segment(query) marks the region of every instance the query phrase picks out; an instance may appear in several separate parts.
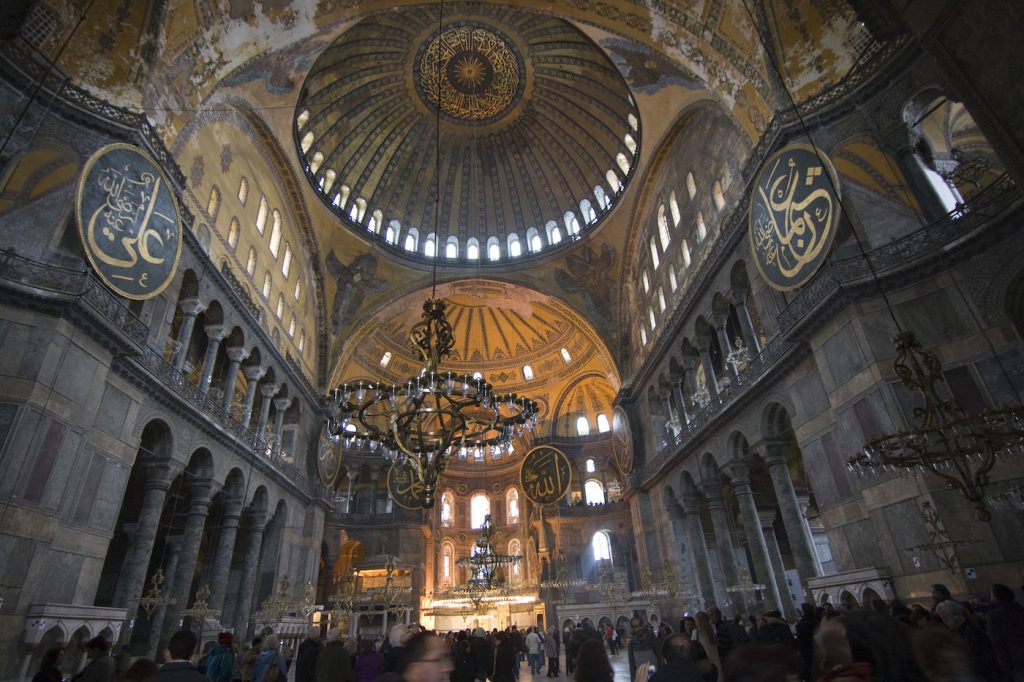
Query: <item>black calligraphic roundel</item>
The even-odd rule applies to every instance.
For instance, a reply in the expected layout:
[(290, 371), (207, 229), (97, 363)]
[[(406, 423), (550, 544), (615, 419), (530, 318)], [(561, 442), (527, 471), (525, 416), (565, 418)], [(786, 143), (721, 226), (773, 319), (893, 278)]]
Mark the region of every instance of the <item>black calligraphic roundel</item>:
[(626, 476), (632, 472), (634, 460), (633, 456), (632, 435), (627, 415), (624, 409), (620, 407), (616, 407), (613, 413), (612, 432), (612, 448), (614, 462), (621, 473)]
[(753, 258), (763, 278), (773, 288), (784, 291), (795, 289), (807, 283), (826, 260), (838, 229), (840, 214), (838, 179), (834, 168), (824, 153), (807, 145), (795, 144), (786, 147), (770, 157), (763, 165), (752, 192), (750, 202), (748, 235)]
[(326, 426), (324, 426), (319, 440), (318, 449), (318, 469), (322, 482), (329, 486), (334, 484), (340, 470), (342, 461), (340, 450), (340, 446), (333, 441), (329, 434)]
[(180, 212), (173, 188), (156, 162), (138, 147), (118, 143), (103, 147), (91, 156), (82, 171), (77, 191), (76, 214), (80, 235), (87, 258), (102, 281), (116, 293), (128, 299), (143, 300), (156, 296), (169, 284), (176, 271), (182, 243)]
[(420, 480), (415, 469), (407, 462), (400, 463), (396, 462), (389, 467), (387, 478), (388, 492), (394, 503), (405, 509), (419, 510), (424, 508), (425, 486)]
[(538, 446), (529, 451), (525, 456), (520, 468), (520, 484), (527, 498), (536, 504), (551, 504), (560, 500), (570, 489), (572, 478), (572, 466), (568, 456), (559, 450), (548, 446)]

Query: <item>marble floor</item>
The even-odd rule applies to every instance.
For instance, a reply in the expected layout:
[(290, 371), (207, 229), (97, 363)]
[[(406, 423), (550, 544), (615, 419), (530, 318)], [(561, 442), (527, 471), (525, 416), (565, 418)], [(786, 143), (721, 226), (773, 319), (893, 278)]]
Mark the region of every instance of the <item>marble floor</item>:
[[(628, 656), (623, 652), (619, 654), (609, 657), (614, 674), (614, 682), (630, 682)], [(520, 666), (520, 671), (519, 682), (544, 682), (549, 679), (547, 676), (547, 667), (543, 668), (539, 674), (535, 676), (531, 674), (527, 660), (523, 660)], [(565, 661), (563, 655), (560, 660), (560, 669), (561, 673), (557, 679), (562, 680), (569, 680), (574, 679), (565, 673)]]

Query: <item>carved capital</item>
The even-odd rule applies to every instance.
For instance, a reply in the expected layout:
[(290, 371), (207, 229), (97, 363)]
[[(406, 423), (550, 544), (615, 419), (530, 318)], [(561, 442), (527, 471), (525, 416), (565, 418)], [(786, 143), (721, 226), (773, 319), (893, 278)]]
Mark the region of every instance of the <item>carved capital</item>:
[(221, 341), (230, 333), (229, 329), (224, 325), (220, 324), (205, 325), (205, 332), (210, 340)]
[(242, 373), (248, 381), (257, 381), (265, 375), (267, 368), (256, 365), (242, 366)]
[(261, 395), (266, 399), (270, 399), (280, 390), (281, 384), (272, 383), (268, 383), (261, 386), (260, 391)]
[(234, 346), (226, 349), (227, 356), (230, 361), (239, 363), (248, 358), (249, 354), (249, 350), (243, 347), (234, 347)]
[(206, 304), (198, 298), (193, 298), (189, 299), (185, 299), (179, 302), (179, 306), (185, 316), (196, 316), (206, 309)]

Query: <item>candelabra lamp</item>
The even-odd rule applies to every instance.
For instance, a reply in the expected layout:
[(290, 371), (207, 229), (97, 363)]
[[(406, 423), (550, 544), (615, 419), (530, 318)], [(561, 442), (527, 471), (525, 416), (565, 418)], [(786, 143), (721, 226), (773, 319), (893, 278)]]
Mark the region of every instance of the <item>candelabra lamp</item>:
[(521, 555), (508, 555), (498, 552), (492, 541), (493, 527), (489, 513), (484, 518), (478, 537), (469, 556), (460, 557), (455, 564), (461, 567), (465, 567), (470, 570), (471, 576), (468, 582), (477, 585), (485, 591), (499, 586), (498, 573), (499, 568), (512, 565), (518, 563), (521, 559)]

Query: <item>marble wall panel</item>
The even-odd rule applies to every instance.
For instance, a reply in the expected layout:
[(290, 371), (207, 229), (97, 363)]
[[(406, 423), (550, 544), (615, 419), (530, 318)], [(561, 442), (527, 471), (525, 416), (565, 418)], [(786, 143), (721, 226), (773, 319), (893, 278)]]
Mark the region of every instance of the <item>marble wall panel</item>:
[(847, 324), (836, 331), (817, 351), (816, 355), (825, 388), (830, 392), (843, 385), (859, 372), (865, 368), (867, 362), (861, 349), (859, 340), (852, 325)]
[(131, 403), (131, 398), (112, 385), (107, 383), (104, 390), (103, 396), (98, 407), (97, 413), (94, 423), (95, 427), (116, 437), (120, 437), (124, 429), (124, 425)]
[(72, 401), (81, 405), (86, 404), (94, 385), (94, 379), (99, 363), (94, 357), (77, 345), (71, 342), (68, 346), (60, 365), (54, 384), (54, 390)]
[(975, 325), (967, 320), (958, 299), (955, 303), (946, 289), (942, 289), (927, 294), (918, 298), (896, 305), (897, 316), (903, 324), (905, 330), (913, 331), (924, 347), (933, 348), (941, 344), (961, 338), (974, 331)]

